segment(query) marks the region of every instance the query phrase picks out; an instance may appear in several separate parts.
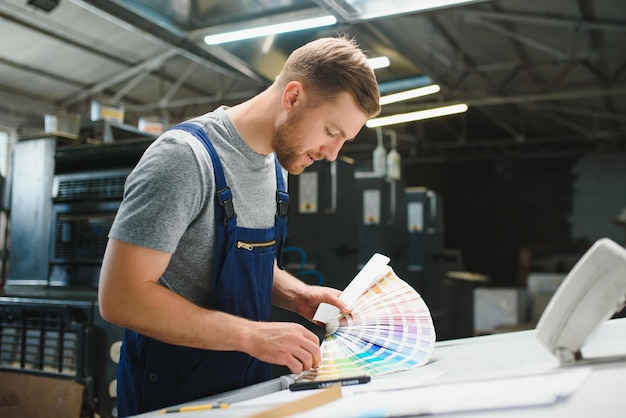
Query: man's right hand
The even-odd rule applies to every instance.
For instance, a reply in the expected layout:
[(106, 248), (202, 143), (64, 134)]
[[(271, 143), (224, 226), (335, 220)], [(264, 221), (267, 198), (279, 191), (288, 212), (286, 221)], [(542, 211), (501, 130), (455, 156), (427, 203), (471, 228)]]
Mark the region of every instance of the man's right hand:
[(321, 355), (318, 337), (302, 325), (296, 323), (282, 322), (254, 322), (246, 339), (246, 352), (259, 360), (269, 363), (286, 366), (293, 373), (298, 373), (318, 366), (321, 360)]

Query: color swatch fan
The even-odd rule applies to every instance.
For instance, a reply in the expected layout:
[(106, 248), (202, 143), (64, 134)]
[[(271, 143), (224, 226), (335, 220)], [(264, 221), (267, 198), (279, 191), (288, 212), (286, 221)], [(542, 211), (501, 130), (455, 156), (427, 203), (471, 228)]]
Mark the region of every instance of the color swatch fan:
[(322, 360), (319, 367), (304, 378), (312, 380), (325, 380), (364, 374), (374, 376), (410, 369), (427, 363), (433, 351), (435, 342), (435, 332), (429, 309), (419, 294), (408, 284), (397, 276), (388, 264), (389, 258), (376, 253), (340, 296), (342, 300), (353, 308), (350, 316), (339, 315), (338, 310), (330, 305), (320, 306), (314, 319), (326, 323), (327, 334), (321, 346)]

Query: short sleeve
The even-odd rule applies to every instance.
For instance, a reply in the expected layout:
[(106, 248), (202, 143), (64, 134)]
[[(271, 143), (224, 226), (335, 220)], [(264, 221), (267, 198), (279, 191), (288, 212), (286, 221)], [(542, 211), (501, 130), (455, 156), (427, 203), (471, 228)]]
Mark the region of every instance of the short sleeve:
[(174, 253), (181, 237), (199, 213), (206, 199), (207, 181), (202, 175), (196, 154), (187, 141), (178, 138), (168, 137), (159, 139), (148, 148), (135, 168), (128, 177), (125, 184), (124, 197), (108, 237), (132, 244), (157, 250)]

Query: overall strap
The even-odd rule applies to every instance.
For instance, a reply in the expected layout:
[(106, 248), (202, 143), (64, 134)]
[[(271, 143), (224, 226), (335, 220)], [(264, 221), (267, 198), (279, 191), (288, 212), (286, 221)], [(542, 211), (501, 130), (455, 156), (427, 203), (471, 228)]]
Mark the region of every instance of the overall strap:
[(237, 226), (236, 219), (236, 215), (232, 198), (232, 192), (226, 183), (222, 164), (216, 151), (203, 128), (196, 124), (187, 122), (177, 125), (171, 128), (185, 131), (191, 134), (195, 137), (202, 143), (209, 154), (212, 162), (216, 189), (215, 218), (215, 251), (214, 266), (212, 274), (212, 288), (215, 288), (220, 276), (227, 251), (234, 246), (235, 234)]
[(278, 266), (282, 269), (282, 255), (287, 233), (287, 215), (288, 211), (289, 195), (286, 190), (284, 179), (281, 166), (275, 154), (274, 156), (275, 160), (276, 180), (277, 185), (276, 198), (277, 207), (275, 223), (276, 233), (275, 231), (276, 243), (276, 258)]
[(232, 192), (226, 183), (222, 165), (218, 155), (213, 145), (208, 138), (203, 128), (196, 124), (187, 122), (176, 125), (171, 129), (183, 130), (195, 136), (204, 146), (208, 152), (212, 162), (214, 170), (214, 176), (216, 184), (216, 197), (220, 207), (223, 209), (223, 220), (225, 225), (235, 227), (234, 222), (236, 215), (232, 198)]

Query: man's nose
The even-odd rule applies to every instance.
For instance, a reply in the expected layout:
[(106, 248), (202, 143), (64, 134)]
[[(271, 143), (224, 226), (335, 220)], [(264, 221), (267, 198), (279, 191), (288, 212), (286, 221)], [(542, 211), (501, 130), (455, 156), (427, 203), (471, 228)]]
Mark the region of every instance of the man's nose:
[(343, 142), (339, 141), (336, 142), (328, 145), (322, 148), (322, 152), (324, 156), (324, 158), (328, 160), (328, 161), (332, 161), (336, 160), (341, 149), (343, 145)]

